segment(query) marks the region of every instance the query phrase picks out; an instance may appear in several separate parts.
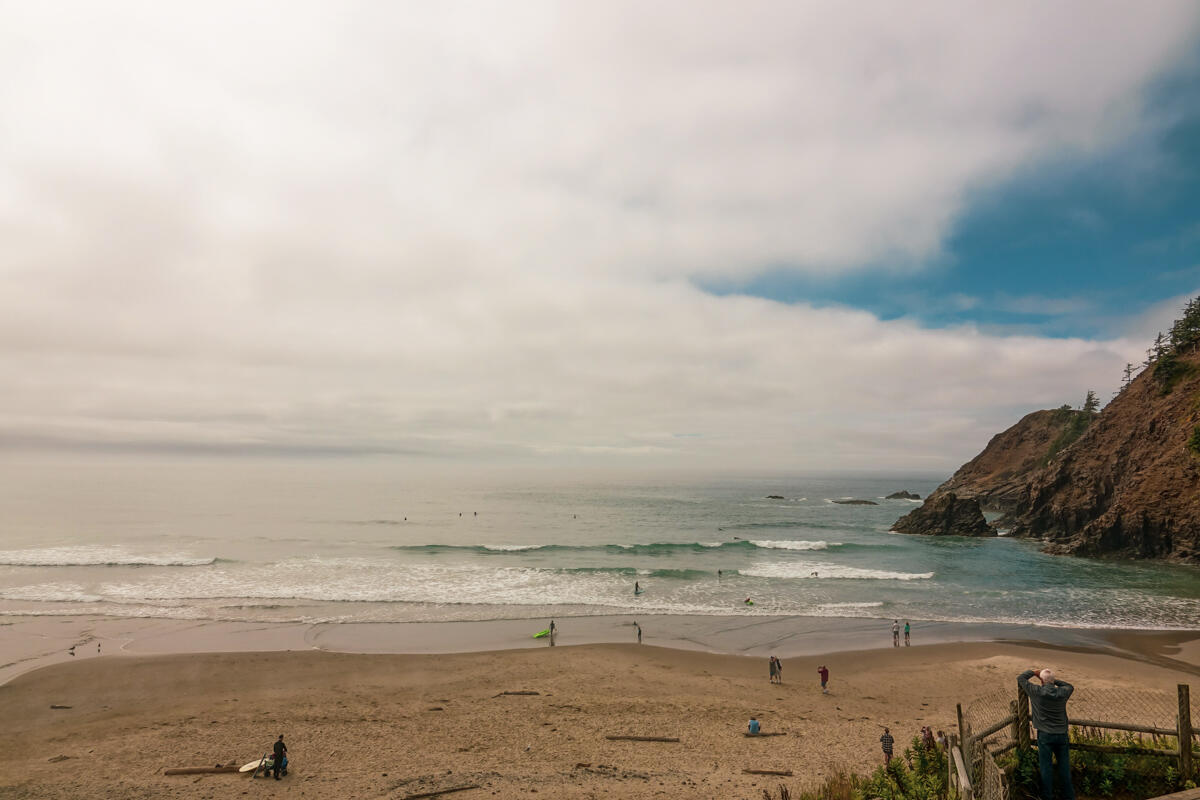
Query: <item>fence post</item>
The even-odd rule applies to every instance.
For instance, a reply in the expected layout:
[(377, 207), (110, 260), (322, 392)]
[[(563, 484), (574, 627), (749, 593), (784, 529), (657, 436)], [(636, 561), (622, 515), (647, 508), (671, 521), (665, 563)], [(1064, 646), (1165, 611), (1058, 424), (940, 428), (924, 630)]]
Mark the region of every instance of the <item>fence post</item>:
[(1016, 740), (1019, 752), (1026, 754), (1031, 746), (1030, 731), (1030, 715), (1029, 698), (1018, 684), (1016, 707)]
[(1178, 770), (1181, 778), (1186, 781), (1190, 778), (1192, 773), (1191, 742), (1193, 732), (1190, 709), (1190, 690), (1188, 684), (1177, 684), (1178, 699), (1177, 734), (1179, 745)]
[(957, 774), (952, 752), (958, 747), (958, 736), (953, 733), (947, 734), (947, 747), (946, 751), (948, 774), (948, 779), (947, 786), (951, 789), (955, 790), (955, 795), (958, 794)]

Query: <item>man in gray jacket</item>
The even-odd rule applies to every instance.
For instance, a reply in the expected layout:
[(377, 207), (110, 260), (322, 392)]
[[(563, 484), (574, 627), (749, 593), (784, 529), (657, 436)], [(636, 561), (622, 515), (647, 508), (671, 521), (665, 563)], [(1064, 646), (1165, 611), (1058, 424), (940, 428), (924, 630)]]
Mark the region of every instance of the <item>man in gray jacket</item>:
[[(1070, 776), (1068, 722), (1066, 704), (1073, 692), (1074, 687), (1070, 684), (1056, 679), (1050, 669), (1035, 669), (1026, 670), (1018, 676), (1018, 686), (1029, 696), (1033, 726), (1039, 731), (1037, 737), (1042, 799), (1053, 800), (1053, 775), (1056, 770), (1061, 783), (1064, 800), (1076, 800)], [(1036, 674), (1039, 684), (1030, 681)]]

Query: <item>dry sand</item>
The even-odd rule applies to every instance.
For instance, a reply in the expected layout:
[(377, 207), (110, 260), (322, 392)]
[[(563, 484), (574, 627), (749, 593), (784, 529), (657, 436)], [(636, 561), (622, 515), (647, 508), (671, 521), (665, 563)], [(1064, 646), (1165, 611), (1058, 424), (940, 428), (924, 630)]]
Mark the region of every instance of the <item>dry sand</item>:
[[(793, 791), (839, 770), (867, 771), (878, 762), (880, 725), (887, 724), (903, 743), (923, 725), (952, 731), (957, 703), (1015, 686), (1015, 675), (1026, 667), (1048, 665), (1077, 686), (1138, 686), (1173, 692), (1177, 682), (1199, 685), (1195, 643), (1177, 635), (1135, 640), (1157, 663), (1114, 655), (1008, 643), (945, 644), (786, 658), (782, 686), (768, 684), (766, 659), (692, 652), (649, 646), (600, 644), (471, 654), (429, 655), (349, 654), (314, 651), (101, 656), (43, 667), (0, 686), (0, 798), (221, 798), (264, 794), (316, 798), (393, 798), (466, 784), (482, 787), (447, 797), (652, 798), (762, 798), (762, 788), (785, 782)], [(164, 777), (164, 767), (243, 763), (261, 755), (282, 732), (293, 760), (291, 773), (280, 782), (235, 775)], [(759, 715), (765, 731), (785, 731), (787, 736), (752, 739), (742, 736), (749, 715)], [(680, 743), (607, 741), (612, 734), (680, 737)], [(796, 777), (784, 779), (741, 774), (744, 768), (793, 769)], [(822, 662), (831, 668), (831, 694), (821, 695), (816, 668)], [(537, 695), (497, 695), (503, 691), (537, 691)]]

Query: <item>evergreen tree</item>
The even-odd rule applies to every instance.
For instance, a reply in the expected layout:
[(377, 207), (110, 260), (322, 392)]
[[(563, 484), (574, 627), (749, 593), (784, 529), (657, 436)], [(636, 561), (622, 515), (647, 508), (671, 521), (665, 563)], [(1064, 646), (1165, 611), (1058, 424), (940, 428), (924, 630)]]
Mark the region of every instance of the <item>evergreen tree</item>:
[(1082, 408), (1083, 411), (1093, 413), (1099, 410), (1099, 402), (1094, 390), (1088, 390), (1085, 401)]

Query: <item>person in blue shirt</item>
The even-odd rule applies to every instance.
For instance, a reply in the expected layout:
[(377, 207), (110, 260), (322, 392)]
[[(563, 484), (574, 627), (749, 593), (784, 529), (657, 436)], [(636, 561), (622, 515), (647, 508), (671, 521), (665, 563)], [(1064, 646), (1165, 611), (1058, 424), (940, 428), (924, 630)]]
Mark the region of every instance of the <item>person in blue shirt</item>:
[(755, 717), (751, 717), (749, 721), (749, 733), (756, 735), (760, 733), (760, 723)]

